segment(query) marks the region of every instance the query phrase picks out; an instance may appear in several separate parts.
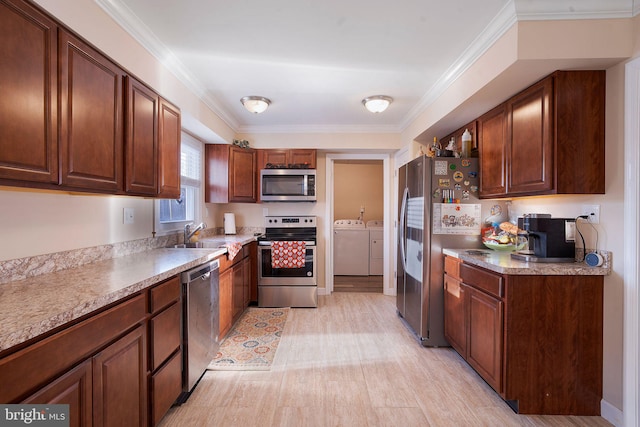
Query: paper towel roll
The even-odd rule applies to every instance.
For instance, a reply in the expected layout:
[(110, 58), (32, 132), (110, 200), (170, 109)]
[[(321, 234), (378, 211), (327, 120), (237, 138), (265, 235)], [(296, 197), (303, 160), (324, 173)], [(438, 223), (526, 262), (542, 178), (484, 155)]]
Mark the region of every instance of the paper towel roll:
[(224, 213), (224, 233), (227, 234), (231, 234), (236, 235), (235, 214), (233, 213)]

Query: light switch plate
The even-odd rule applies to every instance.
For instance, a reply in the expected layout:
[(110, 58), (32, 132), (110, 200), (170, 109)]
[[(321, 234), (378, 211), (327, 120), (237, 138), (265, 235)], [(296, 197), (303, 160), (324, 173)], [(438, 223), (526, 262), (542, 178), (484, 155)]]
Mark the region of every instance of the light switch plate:
[(134, 208), (124, 208), (123, 216), (123, 220), (124, 224), (133, 224), (134, 222)]

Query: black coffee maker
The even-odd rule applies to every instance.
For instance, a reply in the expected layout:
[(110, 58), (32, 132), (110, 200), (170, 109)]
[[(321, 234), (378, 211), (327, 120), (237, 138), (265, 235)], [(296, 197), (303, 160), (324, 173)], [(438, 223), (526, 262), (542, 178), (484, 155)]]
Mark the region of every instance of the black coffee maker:
[(528, 232), (529, 245), (529, 249), (528, 253), (512, 254), (513, 258), (534, 262), (575, 262), (575, 236), (571, 234), (575, 233), (575, 219), (571, 218), (551, 218), (551, 214), (528, 214), (523, 217), (518, 219), (518, 227)]

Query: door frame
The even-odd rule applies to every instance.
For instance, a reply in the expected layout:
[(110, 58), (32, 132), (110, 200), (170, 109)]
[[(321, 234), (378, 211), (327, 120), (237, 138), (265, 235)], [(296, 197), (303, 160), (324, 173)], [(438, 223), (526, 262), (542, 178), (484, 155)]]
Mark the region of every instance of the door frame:
[(640, 174), (638, 170), (640, 162), (640, 57), (626, 64), (625, 69), (624, 146), (624, 228), (625, 232), (624, 247), (624, 311), (623, 360), (623, 426), (640, 426), (640, 414), (638, 408), (638, 402), (640, 398), (640, 340), (638, 336), (640, 329), (640, 325), (638, 312), (640, 305), (640, 294), (639, 290), (640, 274), (638, 267), (638, 257), (640, 253), (640, 209), (638, 195), (640, 188)]
[[(383, 237), (386, 242), (393, 242), (392, 227), (393, 215), (391, 199), (392, 159), (390, 153), (326, 153), (326, 209), (325, 234), (328, 238), (325, 250), (325, 294), (331, 294), (334, 288), (333, 273), (333, 229), (334, 207), (334, 164), (336, 160), (382, 160), (383, 164)], [(391, 280), (391, 264), (393, 255), (390, 249), (395, 245), (385, 244), (383, 250), (383, 295), (395, 295), (395, 285)]]

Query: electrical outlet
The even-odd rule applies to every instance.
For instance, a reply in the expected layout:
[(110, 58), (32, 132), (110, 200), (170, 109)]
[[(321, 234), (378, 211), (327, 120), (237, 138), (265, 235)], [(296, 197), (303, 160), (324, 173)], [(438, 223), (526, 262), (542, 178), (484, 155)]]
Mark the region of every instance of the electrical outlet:
[(126, 224), (133, 224), (134, 222), (134, 208), (124, 208), (123, 215), (123, 223)]
[(600, 210), (600, 205), (582, 205), (581, 215), (587, 216), (588, 217), (588, 221), (593, 224), (599, 224)]

